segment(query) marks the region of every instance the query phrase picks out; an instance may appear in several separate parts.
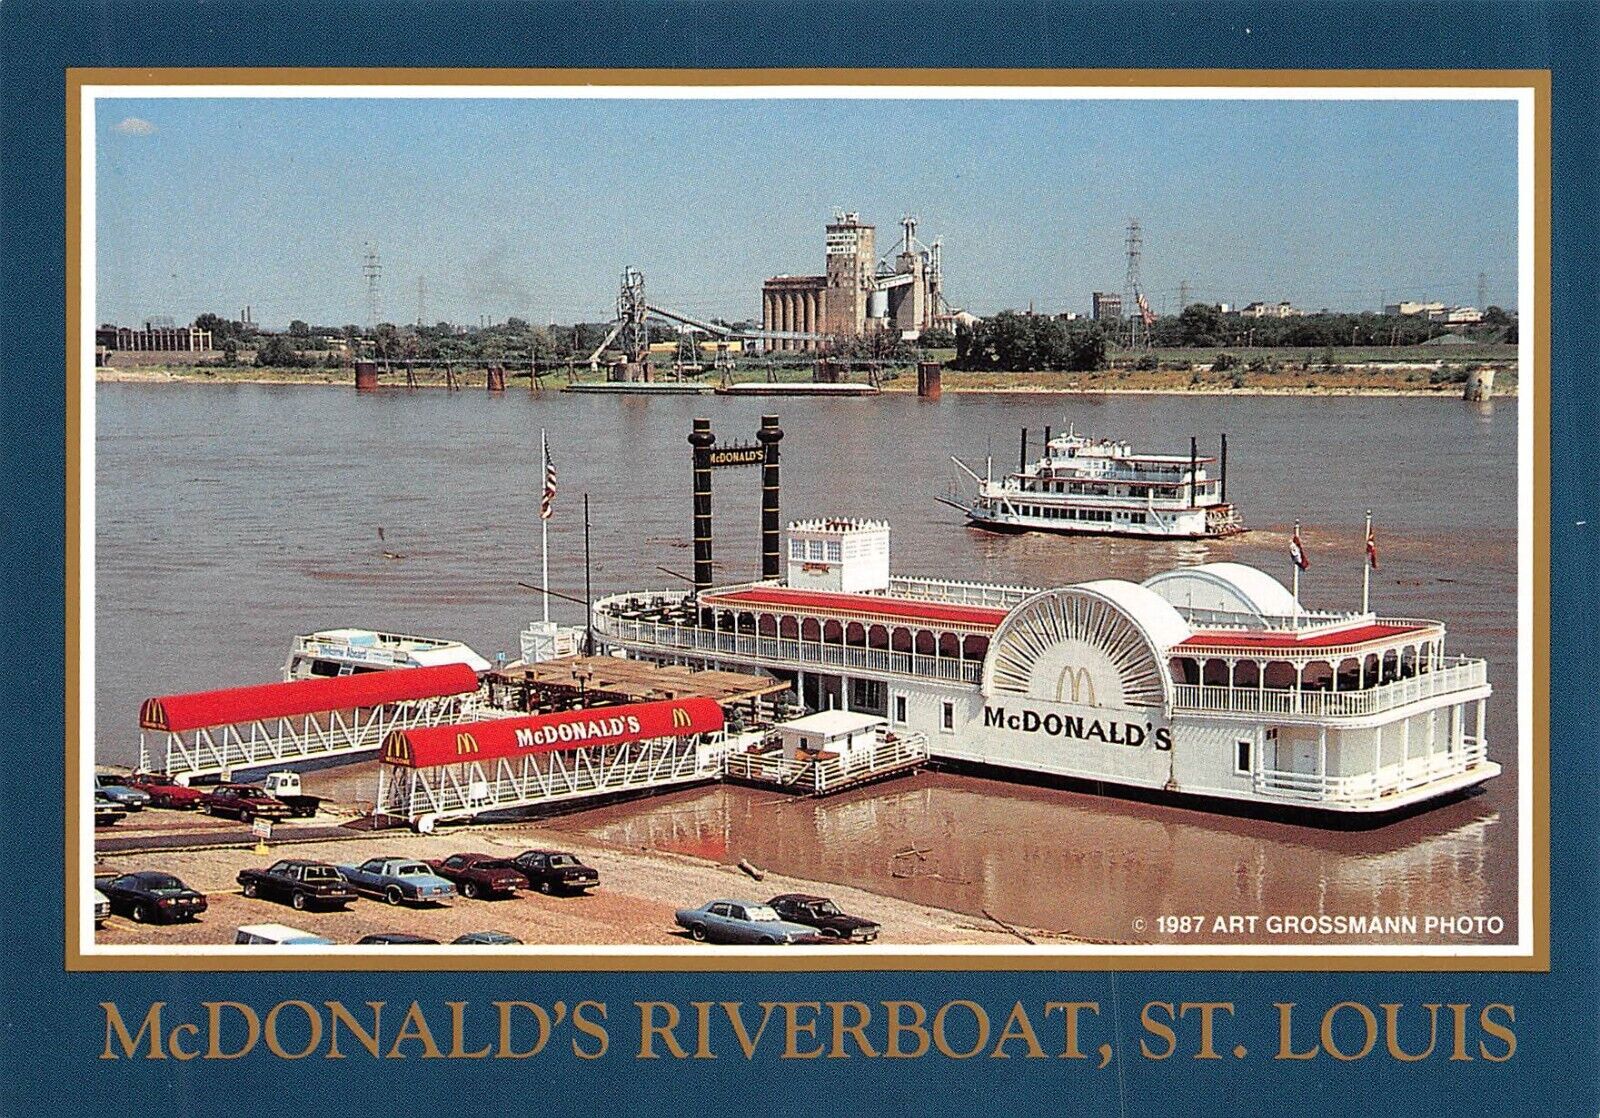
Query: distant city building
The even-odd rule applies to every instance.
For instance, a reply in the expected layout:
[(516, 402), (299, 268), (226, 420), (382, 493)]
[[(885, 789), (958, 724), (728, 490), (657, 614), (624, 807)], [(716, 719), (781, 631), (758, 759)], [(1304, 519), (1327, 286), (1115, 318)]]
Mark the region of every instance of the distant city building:
[(1122, 297), (1120, 293), (1094, 292), (1092, 296), (1092, 318), (1097, 321), (1118, 320), (1123, 316)]
[(1408, 300), (1403, 300), (1394, 304), (1385, 304), (1384, 311), (1385, 315), (1403, 316), (1430, 315), (1447, 310), (1443, 302), (1424, 302)]
[(158, 324), (154, 319), (146, 323), (143, 330), (103, 323), (96, 331), (96, 344), (115, 351), (142, 351), (187, 352), (208, 351), (213, 348), (211, 331), (192, 326), (174, 327), (168, 318), (167, 325)]
[(1295, 308), (1287, 301), (1271, 304), (1257, 301), (1249, 304), (1240, 310), (1239, 314), (1243, 317), (1252, 318), (1286, 318), (1298, 316), (1305, 313)]
[(1428, 316), (1429, 321), (1444, 323), (1450, 325), (1473, 324), (1481, 322), (1483, 317), (1482, 312), (1473, 307), (1464, 306), (1460, 307), (1449, 307), (1429, 311)]

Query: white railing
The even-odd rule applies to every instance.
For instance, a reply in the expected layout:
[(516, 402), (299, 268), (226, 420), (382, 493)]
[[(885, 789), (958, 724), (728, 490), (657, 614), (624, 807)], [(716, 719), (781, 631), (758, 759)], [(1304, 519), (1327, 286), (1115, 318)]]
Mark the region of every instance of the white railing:
[(708, 763), (706, 753), (694, 738), (668, 738), (499, 759), (491, 763), (471, 762), (421, 769), (381, 765), (375, 814), (402, 819), (415, 826), (434, 820), (469, 817), (490, 811), (529, 807), (598, 795), (666, 787), (687, 782), (714, 779), (720, 770)]
[(856, 749), (848, 755), (842, 754), (824, 759), (785, 758), (781, 750), (765, 753), (731, 752), (726, 757), (724, 765), (727, 777), (777, 785), (813, 794), (820, 794), (864, 778), (912, 766), (928, 759), (929, 747), (925, 736), (915, 732), (892, 731), (879, 735), (871, 749)]
[(1455, 748), (1415, 757), (1363, 773), (1348, 775), (1327, 775), (1279, 770), (1259, 770), (1252, 774), (1252, 785), (1255, 792), (1280, 798), (1326, 803), (1363, 804), (1376, 801), (1468, 772), (1485, 762), (1487, 754), (1485, 740), (1468, 736)]
[[(388, 733), (471, 719), (515, 715), (480, 706), (478, 693), (449, 696), (210, 727), (165, 734), (165, 771), (185, 783), (195, 777), (220, 775), (235, 770), (348, 755), (377, 750)], [(140, 733), (140, 768), (149, 768), (149, 749), (144, 733)]]
[(1008, 608), (1039, 592), (1037, 588), (1007, 585), (997, 585), (920, 577), (891, 576), (888, 587), (889, 596), (946, 603)]
[(1175, 686), (1174, 710), (1185, 713), (1245, 714), (1318, 719), (1370, 716), (1429, 698), (1474, 690), (1487, 685), (1487, 666), (1485, 660), (1458, 658), (1447, 665), (1387, 684), (1353, 691), (1318, 691), (1183, 684)]
[(680, 626), (645, 620), (626, 620), (597, 612), (595, 630), (602, 637), (635, 651), (656, 653), (685, 652), (736, 659), (765, 666), (786, 669), (811, 665), (969, 683), (979, 681), (983, 662), (907, 652), (709, 630), (691, 625)]

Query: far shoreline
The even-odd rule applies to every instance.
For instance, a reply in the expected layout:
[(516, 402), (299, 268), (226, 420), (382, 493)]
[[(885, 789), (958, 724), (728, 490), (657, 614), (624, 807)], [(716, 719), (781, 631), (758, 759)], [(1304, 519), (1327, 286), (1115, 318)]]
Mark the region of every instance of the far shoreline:
[[(1299, 385), (1243, 384), (1208, 382), (1185, 384), (1061, 384), (1037, 383), (1040, 377), (1054, 374), (982, 374), (983, 384), (961, 384), (962, 372), (945, 371), (941, 392), (953, 395), (1017, 395), (1096, 396), (1131, 395), (1238, 397), (1431, 398), (1462, 402), (1463, 386), (1456, 382), (1416, 388), (1391, 385), (1357, 386), (1304, 373)], [(96, 384), (229, 385), (354, 388), (351, 371), (244, 369), (203, 369), (190, 366), (180, 369), (156, 367), (128, 368), (99, 367), (94, 370)], [(902, 376), (883, 385), (881, 394), (888, 396), (915, 396), (915, 377)], [(380, 385), (386, 390), (451, 388), (442, 380), (429, 379), (412, 386), (390, 383)], [(1516, 399), (1519, 393), (1514, 375), (1510, 385), (1496, 384), (1494, 399)], [(529, 393), (525, 376), (521, 384), (512, 379), (505, 391)], [(465, 377), (467, 384), (456, 386), (459, 391), (484, 391), (483, 385)], [(561, 392), (565, 384), (550, 384), (539, 391)], [(1130, 377), (1112, 373), (1121, 381)]]

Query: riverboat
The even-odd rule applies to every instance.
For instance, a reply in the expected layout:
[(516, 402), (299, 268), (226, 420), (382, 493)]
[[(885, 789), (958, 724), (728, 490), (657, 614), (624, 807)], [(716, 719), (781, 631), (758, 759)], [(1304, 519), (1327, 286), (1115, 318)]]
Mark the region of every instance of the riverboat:
[(995, 479), (991, 460), (982, 477), (958, 458), (951, 459), (977, 487), (970, 503), (948, 501), (964, 511), (971, 524), (991, 530), (1031, 531), (1176, 539), (1219, 538), (1244, 531), (1241, 519), (1226, 495), (1226, 437), (1223, 436), (1219, 474), (1210, 472), (1217, 459), (1200, 455), (1194, 439), (1188, 455), (1139, 454), (1125, 441), (1083, 436), (1070, 427), (1067, 434), (1047, 439), (1044, 456), (1028, 463), (1025, 449), (1017, 471)]
[(1367, 825), (1461, 794), (1499, 774), (1485, 738), (1485, 706), (1491, 692), (1485, 660), (1446, 653), (1443, 622), (1348, 611), (1305, 609), (1283, 584), (1258, 568), (1218, 561), (1164, 571), (1140, 583), (1108, 578), (1045, 589), (896, 576), (889, 569), (889, 524), (879, 521), (828, 518), (788, 525), (786, 577), (731, 585), (617, 594), (594, 603), (595, 636), (609, 651), (661, 663), (768, 673), (790, 683), (807, 709), (851, 711), (883, 718), (891, 728), (924, 735), (934, 759), (1079, 782), (1088, 789), (1183, 800), (1198, 806), (1307, 816), (1316, 822)]
[(285, 682), (320, 677), (337, 677), (398, 668), (437, 666), (447, 664), (465, 664), (481, 675), (490, 670), (490, 663), (460, 641), (396, 634), (356, 628), (338, 628), (295, 637), (282, 674)]

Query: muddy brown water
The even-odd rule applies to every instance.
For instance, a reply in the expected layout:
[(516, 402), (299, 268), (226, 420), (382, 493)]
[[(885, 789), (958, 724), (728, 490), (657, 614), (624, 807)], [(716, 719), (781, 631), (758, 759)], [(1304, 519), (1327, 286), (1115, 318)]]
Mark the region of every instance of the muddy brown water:
[[(774, 793), (715, 786), (563, 816), (558, 826), (608, 841), (753, 862), (799, 877), (832, 881), (1092, 939), (1224, 943), (1306, 939), (1297, 933), (1209, 934), (1214, 915), (1501, 917), (1501, 933), (1398, 932), (1376, 938), (1425, 943), (1511, 942), (1516, 934), (1516, 436), (1519, 404), (1406, 398), (950, 395), (936, 405), (910, 397), (780, 400), (387, 390), (359, 397), (347, 387), (103, 384), (96, 387), (95, 741), (101, 762), (134, 761), (139, 701), (153, 695), (276, 680), (294, 634), (347, 625), (462, 638), (486, 656), (516, 654), (518, 629), (537, 614), (538, 546), (539, 428), (547, 429), (560, 480), (549, 562), (554, 590), (583, 597), (582, 494), (591, 495), (594, 592), (682, 585), (657, 567), (689, 573), (689, 426), (693, 416), (709, 416), (721, 442), (748, 441), (765, 411), (783, 422), (783, 515), (841, 514), (889, 518), (896, 572), (1042, 586), (1111, 576), (1137, 580), (1177, 564), (1220, 559), (1256, 564), (1287, 580), (1289, 527), (1299, 518), (1312, 565), (1301, 586), (1310, 607), (1359, 605), (1364, 510), (1375, 514), (1382, 567), (1373, 577), (1372, 605), (1382, 613), (1444, 619), (1450, 650), (1490, 661), (1489, 752), (1506, 770), (1479, 795), (1373, 831), (1348, 833), (1138, 803), (1025, 783), (932, 772), (819, 801), (779, 802)], [(1020, 427), (1065, 429), (1069, 419), (1086, 432), (1124, 437), (1141, 449), (1186, 452), (1191, 433), (1213, 452), (1218, 431), (1229, 433), (1229, 493), (1253, 531), (1220, 544), (980, 534), (938, 501), (955, 478), (949, 455), (1014, 464)], [(716, 556), (719, 579), (736, 582), (759, 572), (758, 472), (730, 470), (715, 475)], [(1161, 934), (1160, 916), (1206, 915), (1206, 935)], [(582, 608), (554, 601), (556, 619), (579, 623)], [(1310, 938), (1360, 944), (1369, 936)]]

